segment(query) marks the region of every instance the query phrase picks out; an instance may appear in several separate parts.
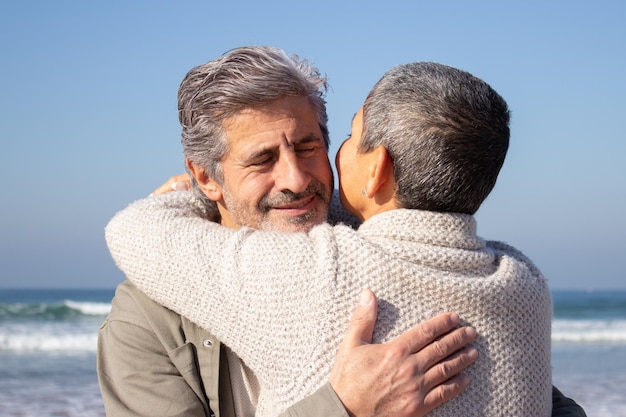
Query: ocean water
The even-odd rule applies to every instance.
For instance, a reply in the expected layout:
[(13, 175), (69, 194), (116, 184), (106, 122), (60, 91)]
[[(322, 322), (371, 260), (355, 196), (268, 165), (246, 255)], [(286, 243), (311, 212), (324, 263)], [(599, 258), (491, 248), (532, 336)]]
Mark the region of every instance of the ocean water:
[(98, 328), (110, 310), (110, 303), (115, 290), (0, 290), (0, 416), (5, 417), (78, 417), (105, 416), (98, 386), (96, 371), (96, 349)]
[(553, 300), (552, 352), (553, 382), (564, 393), (577, 401), (585, 410), (589, 417), (626, 417), (626, 291), (604, 291), (590, 292), (568, 291), (553, 291)]
[[(45, 417), (50, 416), (77, 417), (104, 416), (95, 370), (97, 331), (109, 310), (114, 290), (0, 290), (0, 417)], [(552, 362), (554, 384), (584, 407), (589, 417), (626, 417), (626, 291), (614, 292), (554, 291), (553, 348)]]

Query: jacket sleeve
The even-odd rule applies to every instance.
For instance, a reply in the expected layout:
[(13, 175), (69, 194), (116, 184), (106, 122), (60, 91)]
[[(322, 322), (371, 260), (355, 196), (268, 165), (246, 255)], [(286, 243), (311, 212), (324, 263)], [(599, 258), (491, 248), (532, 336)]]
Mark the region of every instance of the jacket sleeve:
[(301, 400), (289, 408), (284, 412), (280, 414), (280, 417), (348, 417), (348, 413), (332, 388), (329, 383), (327, 383), (313, 394)]
[[(330, 385), (328, 383), (314, 394), (302, 400), (284, 412), (280, 417), (348, 417), (347, 413)], [(568, 398), (555, 387), (553, 387), (552, 399), (553, 403), (552, 417), (587, 417), (583, 409), (573, 400)]]
[(553, 407), (552, 412), (552, 417), (586, 417), (586, 414), (582, 408), (573, 400), (567, 397), (555, 387), (553, 385), (552, 394)]

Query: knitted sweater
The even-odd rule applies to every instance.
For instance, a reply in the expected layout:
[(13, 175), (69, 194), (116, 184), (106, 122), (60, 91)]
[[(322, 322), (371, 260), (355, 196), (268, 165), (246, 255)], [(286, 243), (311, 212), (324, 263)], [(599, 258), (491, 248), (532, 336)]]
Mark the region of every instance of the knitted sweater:
[(473, 381), (465, 392), (430, 413), (434, 416), (549, 416), (551, 412), (551, 377), (550, 354), (551, 300), (547, 283), (538, 269), (522, 253), (503, 243), (484, 241), (476, 235), (476, 225), (473, 216), (400, 209), (384, 212), (365, 221), (356, 232), (348, 226), (323, 224), (306, 233), (259, 232), (246, 227), (235, 231), (203, 219), (205, 213), (190, 193), (176, 192), (135, 202), (115, 216), (106, 228), (106, 238), (113, 258), (128, 278), (155, 300), (213, 332), (255, 372), (262, 386), (256, 415), (273, 415), (314, 391), (326, 382), (336, 353), (361, 289), (370, 288), (379, 296), (379, 312), (373, 341), (386, 342), (439, 313), (452, 310), (476, 329), (479, 358), (466, 372)]

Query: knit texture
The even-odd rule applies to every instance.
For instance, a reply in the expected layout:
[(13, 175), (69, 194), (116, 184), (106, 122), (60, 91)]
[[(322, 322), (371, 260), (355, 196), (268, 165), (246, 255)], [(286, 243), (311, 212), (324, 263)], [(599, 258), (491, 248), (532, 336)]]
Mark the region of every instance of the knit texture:
[(439, 313), (449, 311), (457, 312), (464, 323), (476, 327), (479, 358), (466, 372), (473, 381), (464, 393), (428, 414), (435, 416), (549, 416), (551, 412), (551, 377), (550, 354), (551, 300), (547, 283), (538, 269), (522, 253), (503, 243), (484, 241), (476, 235), (476, 224), (473, 216), (398, 209), (376, 215), (355, 230), (343, 225), (319, 225), (307, 233), (258, 232), (245, 227), (235, 232), (204, 219), (202, 209), (190, 193), (176, 192), (135, 202), (115, 216), (106, 228), (106, 239), (113, 258), (125, 275), (152, 298), (209, 330), (234, 351), (256, 375), (261, 386), (256, 415), (272, 416), (321, 387), (328, 379), (338, 345), (342, 339), (361, 289), (372, 288), (379, 300), (379, 313), (374, 336), (375, 342), (386, 342)]

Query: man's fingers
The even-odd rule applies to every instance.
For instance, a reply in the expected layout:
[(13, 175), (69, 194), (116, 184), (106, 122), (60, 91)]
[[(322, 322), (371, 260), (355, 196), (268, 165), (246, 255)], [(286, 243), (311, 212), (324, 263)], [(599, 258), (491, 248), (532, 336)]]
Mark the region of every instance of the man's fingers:
[(465, 390), (470, 383), (470, 378), (465, 375), (458, 375), (437, 386), (426, 394), (424, 398), (424, 407), (428, 413), (440, 405), (456, 396)]
[(455, 329), (429, 344), (417, 353), (421, 369), (425, 370), (430, 368), (434, 365), (466, 346), (474, 340), (476, 336), (476, 332), (474, 328), (465, 326)]
[[(412, 353), (419, 352), (426, 346), (430, 344), (438, 338), (453, 330), (459, 323), (459, 316), (454, 313), (444, 313), (440, 315), (419, 324), (412, 329), (395, 339), (392, 343), (403, 345), (405, 349)], [(440, 357), (436, 362), (442, 358)]]
[(361, 292), (359, 302), (352, 315), (348, 329), (342, 343), (344, 345), (353, 347), (362, 345), (366, 343), (371, 343), (372, 336), (377, 314), (377, 304), (375, 295), (371, 290), (367, 289)]
[[(364, 386), (371, 390), (372, 381), (377, 381), (375, 372), (372, 379), (368, 373), (373, 371), (368, 363), (377, 362), (377, 349), (370, 350), (381, 345), (370, 345), (377, 316), (377, 303), (376, 298), (372, 291), (366, 289), (361, 292), (359, 302), (353, 311), (347, 331), (339, 347), (329, 379), (330, 384), (337, 394), (347, 410), (354, 410), (356, 406), (364, 404), (359, 384), (354, 384), (354, 379), (358, 377)], [(362, 353), (365, 347), (365, 354)]]
[(456, 352), (427, 370), (424, 375), (426, 385), (430, 387), (435, 387), (451, 379), (474, 363), (478, 357), (478, 351), (473, 347), (468, 347)]

